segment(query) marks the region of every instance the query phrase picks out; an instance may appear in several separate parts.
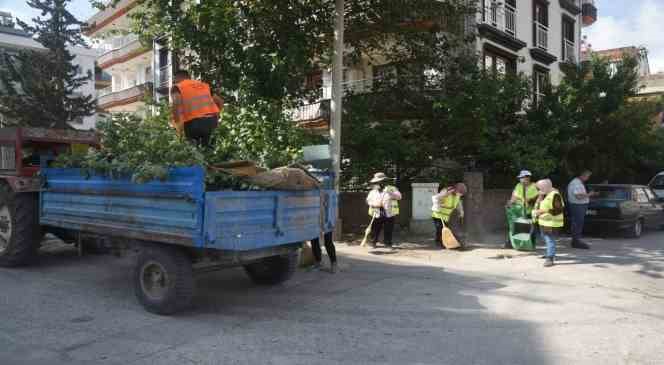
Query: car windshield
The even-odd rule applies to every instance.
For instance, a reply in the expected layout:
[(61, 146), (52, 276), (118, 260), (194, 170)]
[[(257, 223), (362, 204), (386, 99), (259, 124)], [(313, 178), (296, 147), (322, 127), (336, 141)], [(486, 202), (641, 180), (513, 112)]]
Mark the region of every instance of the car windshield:
[(590, 186), (588, 190), (594, 191), (600, 194), (590, 199), (594, 200), (625, 200), (629, 199), (628, 189), (624, 187), (619, 187), (597, 186)]
[(658, 175), (660, 176), (656, 176), (651, 184), (651, 187), (655, 189), (664, 189), (664, 175)]

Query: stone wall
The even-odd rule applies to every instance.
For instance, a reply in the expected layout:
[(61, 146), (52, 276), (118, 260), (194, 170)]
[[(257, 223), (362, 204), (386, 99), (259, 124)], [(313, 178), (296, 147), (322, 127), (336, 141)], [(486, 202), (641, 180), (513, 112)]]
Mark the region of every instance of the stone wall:
[[(483, 233), (491, 233), (504, 231), (506, 223), (504, 209), (505, 203), (509, 200), (512, 190), (504, 189), (483, 190), (480, 205), (471, 210), (466, 196), (465, 208), (467, 216), (466, 221), (467, 226), (473, 221), (470, 217), (471, 211), (475, 211), (482, 215), (476, 224), (483, 224)], [(340, 200), (340, 213), (343, 224), (342, 228), (344, 233), (363, 233), (369, 223), (370, 219), (367, 213), (367, 206), (365, 201), (367, 193), (362, 192), (358, 193), (353, 192), (349, 193), (342, 193)], [(397, 229), (410, 227), (413, 221), (412, 206), (412, 192), (402, 192), (403, 198), (400, 205), (401, 213), (399, 217)], [(422, 220), (422, 229), (429, 233), (431, 224), (430, 219), (427, 217)]]

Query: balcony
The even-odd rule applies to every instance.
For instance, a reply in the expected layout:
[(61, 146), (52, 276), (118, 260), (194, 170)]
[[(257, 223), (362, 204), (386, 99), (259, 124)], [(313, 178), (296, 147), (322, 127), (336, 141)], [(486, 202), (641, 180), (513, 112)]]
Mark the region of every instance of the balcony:
[(297, 122), (298, 126), (308, 129), (327, 129), (331, 116), (331, 99), (326, 99), (313, 103), (302, 106), (293, 111), (291, 116), (293, 121)]
[(113, 44), (111, 45), (113, 49), (100, 56), (97, 61), (101, 69), (106, 69), (116, 64), (123, 63), (148, 51), (150, 48), (143, 45), (136, 35), (130, 35), (117, 39), (115, 39)]
[(547, 51), (548, 49), (548, 27), (538, 22), (535, 22), (536, 40), (536, 47), (542, 50)]
[[(463, 32), (465, 23), (463, 18), (445, 16), (445, 3), (436, 0), (422, 1), (413, 6), (412, 0), (384, 0), (381, 8), (382, 12), (377, 12), (375, 7), (366, 9), (365, 15), (358, 17), (347, 16), (346, 21), (348, 25), (345, 36), (350, 39), (361, 38), (367, 33), (378, 30), (382, 32), (397, 32), (401, 30), (418, 31), (430, 31), (434, 29), (456, 34)], [(351, 2), (347, 1), (345, 6), (350, 7)], [(366, 5), (357, 5), (361, 7)]]
[(88, 26), (84, 30), (84, 34), (87, 36), (91, 36), (96, 32), (100, 30), (126, 14), (132, 9), (138, 5), (138, 0), (121, 0), (112, 6), (108, 6), (112, 4), (113, 1), (109, 1), (105, 2), (107, 6), (106, 9), (98, 12), (89, 19), (87, 21)]
[(511, 35), (512, 37), (516, 37), (516, 9), (507, 3), (500, 7), (497, 3), (492, 3), (492, 5), (485, 8), (483, 13), (482, 22), (490, 25), (507, 34)]
[(166, 65), (159, 68), (155, 76), (156, 76), (155, 83), (157, 87), (157, 91), (164, 94), (169, 92), (171, 77), (171, 69), (172, 69), (171, 65)]
[(564, 62), (576, 64), (577, 63), (576, 48), (577, 50), (576, 44), (572, 41), (571, 41), (567, 39), (564, 40), (563, 55), (562, 60)]
[(597, 21), (598, 14), (598, 10), (595, 5), (594, 0), (582, 0), (582, 20), (584, 26), (589, 26), (593, 24)]
[[(126, 105), (144, 100), (147, 96), (151, 96), (152, 92), (152, 82), (148, 82), (143, 84), (134, 86), (126, 89), (115, 92), (108, 92), (108, 89), (100, 90), (99, 96), (97, 100), (99, 108), (104, 110), (115, 107)], [(109, 93), (101, 93), (105, 91)]]
[(478, 29), (480, 35), (515, 51), (517, 51), (525, 47), (526, 43), (518, 39), (517, 34), (517, 11), (515, 7), (507, 3), (499, 4), (495, 2), (483, 9), (481, 20)]

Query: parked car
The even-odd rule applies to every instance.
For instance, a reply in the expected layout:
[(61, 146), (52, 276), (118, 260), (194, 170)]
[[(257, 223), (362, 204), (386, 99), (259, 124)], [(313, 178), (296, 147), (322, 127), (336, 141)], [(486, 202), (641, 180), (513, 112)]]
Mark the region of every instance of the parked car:
[(660, 199), (664, 199), (664, 171), (659, 173), (650, 181), (649, 186), (655, 193)]
[(630, 237), (639, 238), (645, 228), (653, 228), (658, 229), (664, 226), (664, 203), (655, 194), (649, 186), (633, 185), (600, 184), (602, 185), (589, 185), (587, 189), (600, 193), (591, 199), (586, 215), (586, 221), (585, 228), (591, 231), (619, 231), (627, 233)]

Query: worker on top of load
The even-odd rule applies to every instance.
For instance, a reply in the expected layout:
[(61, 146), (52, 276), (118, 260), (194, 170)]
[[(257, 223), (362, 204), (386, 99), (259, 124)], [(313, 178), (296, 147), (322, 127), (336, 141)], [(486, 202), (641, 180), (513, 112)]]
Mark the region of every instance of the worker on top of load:
[(192, 80), (188, 72), (183, 70), (180, 70), (175, 73), (174, 84), (171, 91), (173, 125), (180, 136), (184, 132), (186, 138), (200, 146), (210, 147), (210, 138), (219, 121), (219, 114), (225, 104), (222, 98), (211, 93), (209, 84), (200, 81)]

